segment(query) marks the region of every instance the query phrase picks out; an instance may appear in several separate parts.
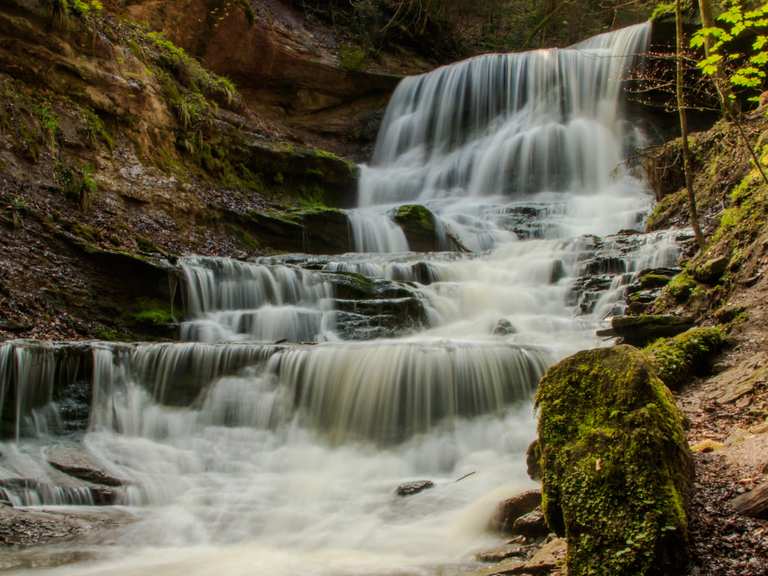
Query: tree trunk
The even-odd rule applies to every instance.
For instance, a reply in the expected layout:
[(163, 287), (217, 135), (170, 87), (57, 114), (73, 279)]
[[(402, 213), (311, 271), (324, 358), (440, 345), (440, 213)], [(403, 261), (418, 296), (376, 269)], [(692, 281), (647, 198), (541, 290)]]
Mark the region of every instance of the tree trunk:
[[(718, 63), (716, 72), (713, 77), (714, 84), (720, 100), (722, 110), (726, 117), (737, 118), (739, 113), (738, 106), (738, 102), (734, 97), (728, 80), (723, 72), (721, 64)], [(702, 26), (704, 28), (711, 28), (716, 26), (714, 19), (711, 0), (699, 0), (699, 9)], [(712, 50), (712, 38), (706, 35), (704, 44), (705, 54), (708, 58)]]
[(681, 0), (676, 0), (676, 93), (682, 141), (683, 164), (689, 203), (690, 220), (699, 249), (704, 250), (705, 240), (699, 222), (694, 189), (688, 138), (688, 128), (684, 92), (683, 41), (684, 37), (682, 18)]

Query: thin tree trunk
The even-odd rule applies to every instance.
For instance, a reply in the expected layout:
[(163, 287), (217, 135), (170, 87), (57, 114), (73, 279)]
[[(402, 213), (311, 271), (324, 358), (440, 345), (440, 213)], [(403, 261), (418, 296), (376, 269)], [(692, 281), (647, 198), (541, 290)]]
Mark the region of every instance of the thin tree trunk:
[(699, 222), (694, 189), (688, 137), (688, 127), (684, 93), (683, 42), (683, 30), (681, 0), (676, 0), (676, 92), (682, 141), (683, 165), (689, 202), (690, 220), (699, 249), (704, 250), (705, 240)]
[[(714, 84), (720, 100), (723, 113), (728, 117), (736, 118), (739, 114), (738, 103), (733, 96), (730, 86), (720, 63), (718, 63), (716, 71), (713, 77)], [(714, 19), (711, 0), (699, 0), (699, 9), (702, 26), (704, 28), (711, 28), (716, 26)], [(707, 35), (704, 42), (705, 54), (708, 58), (712, 51), (712, 38)]]

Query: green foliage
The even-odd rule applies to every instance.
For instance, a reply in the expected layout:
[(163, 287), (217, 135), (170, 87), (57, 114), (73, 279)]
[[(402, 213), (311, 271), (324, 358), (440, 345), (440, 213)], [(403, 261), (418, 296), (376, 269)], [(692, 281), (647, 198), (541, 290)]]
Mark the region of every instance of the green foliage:
[(688, 538), (687, 510), (691, 491), (692, 465), (682, 424), (682, 417), (669, 391), (659, 379), (644, 353), (628, 346), (580, 352), (550, 369), (541, 380), (536, 400), (540, 413), (538, 428), (543, 491), (542, 505), (549, 527), (568, 539), (568, 573), (572, 576), (638, 576), (682, 573), (685, 567)]
[(114, 148), (114, 140), (100, 117), (92, 109), (84, 109), (85, 127), (85, 134), (91, 146), (96, 147), (100, 142), (104, 144), (111, 150)]
[(82, 187), (86, 194), (92, 194), (96, 192), (98, 188), (96, 181), (93, 177), (94, 169), (91, 165), (86, 165), (81, 169), (82, 183)]
[[(691, 41), (691, 47), (698, 48), (704, 47), (707, 41), (711, 41), (710, 55), (699, 62), (699, 67), (705, 75), (714, 76), (724, 67), (728, 70), (728, 77), (733, 86), (753, 92), (762, 90), (768, 67), (768, 1), (753, 9), (746, 8), (741, 0), (731, 0), (729, 8), (717, 17), (719, 26), (703, 28), (694, 35)], [(751, 45), (743, 52), (736, 48), (745, 39), (750, 40)], [(759, 96), (755, 95), (751, 98), (757, 102)]]
[(651, 15), (651, 20), (655, 21), (666, 17), (675, 14), (675, 2), (660, 2), (654, 9)]
[(97, 191), (98, 187), (93, 175), (94, 170), (91, 165), (86, 165), (80, 168), (73, 167), (65, 163), (58, 163), (55, 168), (54, 175), (57, 182), (67, 198), (80, 201), (82, 208), (86, 208), (89, 204), (93, 194)]
[(42, 134), (45, 142), (50, 148), (54, 147), (60, 131), (59, 120), (56, 114), (52, 110), (48, 104), (42, 104), (37, 109), (37, 113), (40, 124)]
[(666, 385), (672, 389), (678, 389), (694, 376), (706, 374), (714, 355), (726, 344), (726, 336), (722, 326), (694, 328), (672, 338), (663, 338), (656, 341), (645, 348), (646, 352), (650, 354), (657, 369), (659, 376)]
[(94, 12), (100, 12), (103, 8), (102, 3), (98, 0), (48, 0), (50, 7), (53, 21), (62, 25), (68, 24), (71, 15), (83, 18)]
[(103, 7), (102, 3), (98, 0), (69, 0), (71, 7), (71, 11), (78, 16), (84, 16), (93, 11), (101, 11)]

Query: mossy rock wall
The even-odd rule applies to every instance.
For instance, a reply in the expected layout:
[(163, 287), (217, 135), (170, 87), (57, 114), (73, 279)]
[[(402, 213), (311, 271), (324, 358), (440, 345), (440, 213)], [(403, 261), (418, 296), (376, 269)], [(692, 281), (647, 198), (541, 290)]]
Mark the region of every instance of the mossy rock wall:
[(543, 489), (543, 508), (550, 528), (568, 539), (568, 572), (570, 576), (595, 575), (615, 576), (676, 575), (683, 573), (688, 561), (687, 512), (692, 484), (692, 462), (685, 439), (681, 416), (669, 391), (656, 375), (654, 367), (643, 353), (629, 345), (578, 353), (551, 368), (541, 381), (536, 401), (540, 410), (539, 439)]

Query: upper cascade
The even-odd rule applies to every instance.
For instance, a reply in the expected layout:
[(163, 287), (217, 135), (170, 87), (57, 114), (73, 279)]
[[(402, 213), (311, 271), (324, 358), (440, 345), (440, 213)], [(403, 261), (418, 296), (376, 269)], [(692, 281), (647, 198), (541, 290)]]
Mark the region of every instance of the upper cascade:
[(526, 194), (557, 191), (588, 192), (604, 189), (612, 182), (630, 144), (620, 114), (622, 81), (639, 61), (649, 42), (651, 25), (646, 23), (603, 34), (568, 48), (480, 56), (402, 81), (392, 98), (380, 130), (373, 160), (362, 172), (359, 199), (360, 207), (419, 200)]

